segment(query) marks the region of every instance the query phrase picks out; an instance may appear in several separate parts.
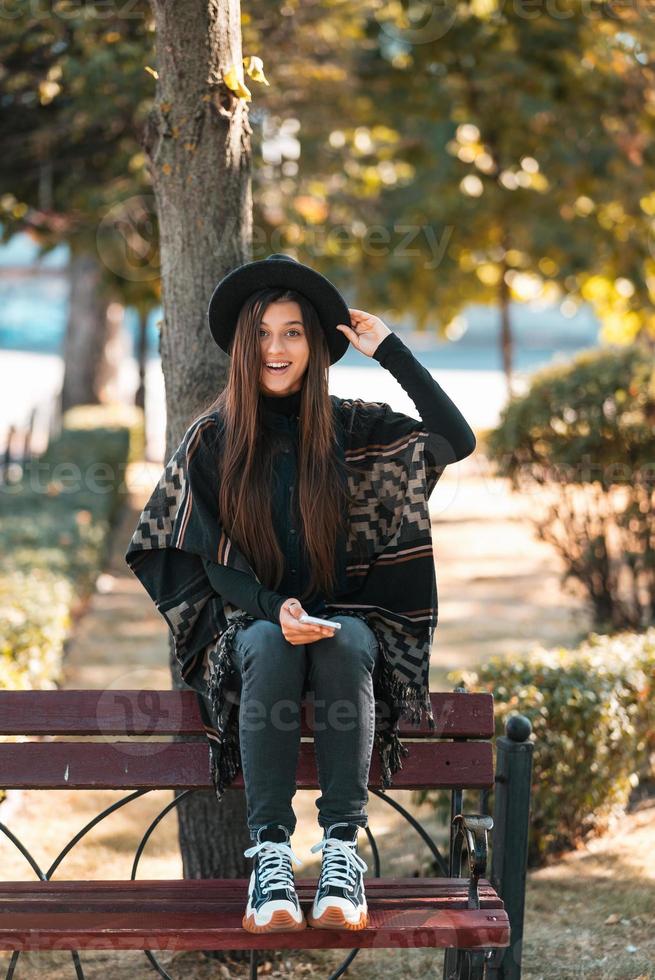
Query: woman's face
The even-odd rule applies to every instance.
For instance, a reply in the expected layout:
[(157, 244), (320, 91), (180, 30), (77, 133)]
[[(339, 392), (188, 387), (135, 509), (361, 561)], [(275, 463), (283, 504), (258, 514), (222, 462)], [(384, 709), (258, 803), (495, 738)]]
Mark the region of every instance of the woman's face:
[[(302, 320), (300, 305), (294, 301), (286, 300), (270, 303), (263, 315), (259, 330), (260, 344), (262, 362), (260, 380), (260, 388), (265, 395), (284, 396), (299, 390), (309, 361), (309, 346)], [(268, 368), (269, 363), (289, 365), (283, 369)]]

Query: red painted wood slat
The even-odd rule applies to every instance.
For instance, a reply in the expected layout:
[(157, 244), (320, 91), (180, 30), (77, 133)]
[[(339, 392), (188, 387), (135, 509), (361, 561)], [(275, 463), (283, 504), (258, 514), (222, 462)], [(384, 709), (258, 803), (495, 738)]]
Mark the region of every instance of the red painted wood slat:
[[(247, 889), (247, 879), (225, 880), (58, 881), (0, 883), (0, 949), (42, 950), (47, 949), (154, 949), (158, 950), (260, 948), (393, 948), (461, 946), (474, 947), (506, 946), (509, 940), (509, 924), (502, 903), (486, 878), (481, 881), (482, 909), (465, 909), (467, 882), (463, 879), (432, 878), (428, 879), (366, 879), (371, 926), (360, 932), (306, 929), (301, 932), (254, 936), (241, 928), (241, 920)], [(296, 879), (300, 901), (307, 909), (313, 897), (317, 879)]]
[[(63, 789), (211, 788), (208, 763), (209, 747), (201, 742), (132, 741), (76, 742), (69, 741), (0, 743), (0, 785), (4, 788)], [(428, 787), (461, 788), (478, 788), (494, 786), (492, 744), (484, 741), (442, 742), (415, 741), (407, 744), (410, 753), (403, 761), (403, 769), (394, 775), (394, 787), (408, 789)], [(299, 789), (317, 789), (318, 785), (313, 742), (302, 742), (296, 782)], [(374, 748), (368, 784), (376, 789), (380, 784), (379, 755)], [(243, 787), (243, 778), (240, 772), (230, 785)]]
[[(204, 734), (195, 691), (117, 690), (0, 691), (0, 734), (11, 735), (165, 735)], [(420, 728), (403, 722), (400, 729), (414, 737), (455, 737), (492, 738), (494, 733), (493, 700), (492, 694), (442, 692), (430, 694), (436, 726), (434, 731), (424, 724)], [(312, 736), (310, 703), (305, 702), (303, 735)]]
[[(190, 879), (80, 880), (22, 881), (0, 882), (0, 905), (3, 909), (31, 907), (31, 903), (37, 903), (42, 909), (50, 905), (71, 911), (78, 906), (82, 909), (101, 905), (109, 910), (117, 910), (122, 906), (166, 903), (172, 908), (178, 903), (188, 911), (197, 906), (219, 902), (242, 904), (247, 898), (248, 878), (231, 879)], [(441, 903), (448, 907), (467, 907), (468, 879), (439, 877), (378, 878), (366, 876), (366, 893), (377, 901), (403, 898), (408, 901), (427, 899)], [(479, 893), (485, 907), (503, 907), (503, 903), (488, 879), (480, 878)], [(295, 885), (301, 899), (312, 897), (318, 883), (318, 877), (302, 877), (295, 874)]]

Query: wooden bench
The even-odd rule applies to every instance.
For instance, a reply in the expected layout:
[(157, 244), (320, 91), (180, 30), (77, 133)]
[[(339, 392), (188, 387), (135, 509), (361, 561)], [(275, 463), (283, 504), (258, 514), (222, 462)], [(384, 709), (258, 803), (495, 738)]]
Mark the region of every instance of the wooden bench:
[[(178, 737), (203, 735), (195, 692), (119, 690), (0, 691), (0, 734), (51, 737), (45, 740), (0, 742), (0, 786), (9, 789), (117, 789), (132, 791), (94, 818), (69, 842), (47, 871), (43, 871), (20, 840), (20, 831), (0, 824), (0, 830), (23, 853), (37, 880), (0, 882), (0, 949), (13, 951), (6, 979), (11, 980), (21, 951), (71, 949), (77, 977), (84, 977), (78, 950), (143, 950), (161, 976), (170, 977), (151, 950), (251, 950), (251, 977), (257, 976), (257, 949), (351, 948), (351, 953), (332, 977), (339, 976), (361, 947), (445, 948), (444, 978), (519, 977), (527, 838), (529, 786), (512, 784), (512, 747), (518, 747), (530, 762), (529, 722), (520, 720), (513, 739), (497, 739), (498, 764), (505, 767), (494, 792), (494, 814), (501, 814), (502, 826), (486, 812), (489, 791), (494, 787), (493, 695), (467, 693), (459, 687), (455, 692), (431, 694), (436, 728), (401, 726), (406, 738), (415, 739), (391, 790), (380, 792), (377, 749), (372, 757), (370, 792), (405, 816), (434, 859), (435, 877), (383, 878), (373, 828), (366, 828), (374, 859), (374, 876), (365, 877), (371, 924), (360, 932), (306, 929), (301, 932), (253, 935), (240, 927), (247, 894), (247, 880), (135, 880), (141, 851), (162, 814), (151, 823), (138, 847), (129, 881), (52, 880), (70, 848), (108, 813), (153, 789), (210, 790), (207, 742)], [(452, 790), (450, 852), (445, 858), (422, 826), (393, 797), (393, 789), (441, 788)], [(312, 742), (303, 740), (297, 778), (299, 789), (318, 788)], [(490, 828), (500, 867), (494, 883), (485, 876)], [(317, 880), (297, 878), (298, 894), (305, 908), (311, 903)], [(470, 816), (462, 812), (463, 791), (479, 793), (480, 804)], [(151, 736), (177, 736), (152, 752)], [(303, 706), (303, 735), (311, 737), (307, 705)], [(58, 736), (93, 736), (93, 740), (57, 740)], [(502, 899), (505, 889), (512, 893), (513, 912)], [(182, 798), (181, 794), (161, 812), (167, 812)], [(512, 939), (513, 956), (504, 957)], [(232, 785), (243, 786), (241, 774)]]

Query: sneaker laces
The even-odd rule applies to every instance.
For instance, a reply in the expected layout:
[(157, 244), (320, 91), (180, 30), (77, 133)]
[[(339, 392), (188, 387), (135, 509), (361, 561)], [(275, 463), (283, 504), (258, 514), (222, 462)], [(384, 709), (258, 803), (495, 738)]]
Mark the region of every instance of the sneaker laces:
[(266, 891), (276, 888), (294, 887), (294, 882), (291, 861), (301, 866), (302, 862), (293, 852), (291, 846), (287, 843), (263, 840), (244, 851), (244, 856), (253, 857), (257, 854), (261, 855), (257, 866), (257, 873), (263, 887)]
[(357, 870), (362, 872), (368, 869), (368, 864), (355, 852), (353, 844), (338, 838), (326, 837), (310, 848), (312, 853), (324, 850), (322, 859), (321, 878), (321, 884), (332, 885), (346, 888), (353, 892), (356, 879)]

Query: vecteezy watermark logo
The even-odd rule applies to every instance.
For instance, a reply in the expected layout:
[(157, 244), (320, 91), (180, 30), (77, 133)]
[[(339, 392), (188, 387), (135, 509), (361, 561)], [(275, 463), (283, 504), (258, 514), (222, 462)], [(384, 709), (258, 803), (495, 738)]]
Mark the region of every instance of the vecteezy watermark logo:
[(412, 45), (432, 42), (444, 36), (452, 26), (457, 16), (457, 5), (453, 0), (407, 0), (407, 2), (390, 6), (393, 13), (389, 16), (389, 7), (384, 7), (374, 14), (383, 32), (395, 43), (405, 45)]
[(135, 195), (111, 207), (101, 220), (97, 228), (96, 241), (98, 254), (104, 265), (119, 277), (132, 281), (149, 281), (159, 278), (161, 274), (157, 217), (155, 195)]
[[(439, 227), (426, 224), (396, 223), (390, 226), (379, 223), (363, 225), (355, 230), (352, 225), (340, 224), (325, 225), (307, 229), (303, 239), (303, 248), (306, 254), (317, 259), (337, 256), (344, 260), (364, 257), (377, 258), (409, 258), (418, 266), (428, 270), (440, 268), (456, 229), (452, 224)], [(271, 251), (284, 252), (288, 247), (286, 240), (287, 229), (275, 229), (269, 237), (267, 247), (255, 250), (255, 258), (263, 258)]]
[(119, 18), (124, 19), (142, 19), (149, 15), (149, 5), (142, 0), (107, 0), (91, 5), (82, 0), (77, 0), (64, 4), (57, 4), (47, 0), (0, 0), (0, 20), (5, 20), (23, 18), (33, 20), (56, 20), (72, 22), (77, 18), (87, 21), (91, 18), (99, 20), (115, 21)]
[[(113, 678), (110, 684), (99, 694), (96, 707), (99, 732), (104, 735), (115, 735), (118, 731), (126, 734), (117, 742), (113, 742), (114, 749), (122, 756), (134, 756), (139, 759), (165, 752), (171, 745), (171, 735), (175, 733), (179, 719), (169, 717), (170, 703), (168, 709), (164, 706), (160, 692), (149, 688), (150, 676), (147, 667), (134, 667)], [(129, 736), (138, 736), (131, 742)]]

